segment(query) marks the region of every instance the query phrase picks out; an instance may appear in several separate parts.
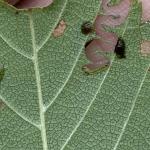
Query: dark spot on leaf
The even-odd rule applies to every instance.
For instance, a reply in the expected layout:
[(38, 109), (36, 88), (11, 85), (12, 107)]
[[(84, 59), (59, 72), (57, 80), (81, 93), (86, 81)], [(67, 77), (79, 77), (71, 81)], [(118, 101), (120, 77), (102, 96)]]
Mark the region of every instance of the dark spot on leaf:
[(81, 27), (81, 32), (86, 35), (92, 32), (93, 32), (93, 24), (89, 21), (87, 21), (83, 23)]
[(116, 45), (115, 48), (114, 52), (116, 53), (117, 57), (121, 59), (122, 58), (126, 58), (125, 53), (125, 43), (123, 39), (119, 37)]

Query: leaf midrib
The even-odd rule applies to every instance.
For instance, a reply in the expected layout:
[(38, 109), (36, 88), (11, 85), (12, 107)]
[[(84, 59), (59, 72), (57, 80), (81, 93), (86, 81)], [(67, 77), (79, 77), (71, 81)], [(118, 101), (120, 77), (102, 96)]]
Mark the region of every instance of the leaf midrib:
[[(42, 89), (41, 84), (40, 72), (38, 58), (38, 52), (44, 45), (48, 40), (52, 33), (54, 29), (51, 30), (51, 32), (44, 42), (43, 42), (39, 48), (37, 48), (35, 37), (35, 32), (34, 25), (32, 17), (32, 14), (33, 13), (29, 12), (29, 18), (30, 24), (31, 36), (33, 51), (33, 59), (35, 74), (37, 87), (37, 91), (39, 102), (39, 106), (40, 120), (41, 124), (40, 128), (41, 132), (41, 136), (43, 144), (42, 143), (43, 147), (43, 150), (48, 150), (47, 136), (46, 132), (45, 119), (45, 109), (43, 101)], [(61, 12), (56, 23), (57, 24), (60, 19), (61, 16), (67, 4), (68, 0), (66, 0)], [(55, 24), (54, 27), (55, 29)]]
[(29, 13), (30, 27), (32, 40), (33, 52), (33, 59), (35, 74), (37, 87), (37, 91), (39, 102), (39, 111), (40, 115), (41, 129), (40, 127), (41, 131), (41, 135), (43, 144), (43, 150), (48, 150), (47, 141), (46, 129), (45, 124), (44, 106), (43, 101), (42, 91), (41, 84), (40, 74), (39, 67), (38, 58), (38, 54), (36, 46), (35, 35), (34, 26), (33, 22), (32, 15), (33, 14)]

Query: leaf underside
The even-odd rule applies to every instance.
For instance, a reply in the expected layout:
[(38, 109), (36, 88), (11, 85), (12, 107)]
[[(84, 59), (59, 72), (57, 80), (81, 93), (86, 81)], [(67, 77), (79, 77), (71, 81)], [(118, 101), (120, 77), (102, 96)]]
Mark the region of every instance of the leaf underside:
[[(53, 4), (47, 8), (28, 11), (23, 10), (16, 13), (17, 10), (0, 1), (0, 64), (3, 64), (5, 68), (5, 74), (0, 84), (0, 150), (95, 150), (148, 150), (150, 146), (150, 134), (149, 130), (150, 122), (149, 116), (150, 110), (150, 91), (150, 74), (148, 71), (150, 64), (149, 58), (140, 56), (140, 44), (142, 39), (149, 39), (149, 24), (140, 24), (141, 8), (135, 1), (129, 16), (125, 23), (115, 30), (119, 36), (123, 37), (126, 43), (126, 52), (127, 58), (119, 60), (113, 55), (111, 65), (107, 69), (91, 75), (86, 75), (81, 69), (83, 65), (88, 62), (84, 54), (84, 46), (88, 37), (83, 35), (80, 28), (84, 21), (93, 21), (99, 9), (99, 0), (82, 0), (78, 1), (74, 0), (55, 0)], [(63, 35), (57, 38), (53, 37), (52, 33), (60, 20), (64, 20), (67, 25), (67, 27)]]

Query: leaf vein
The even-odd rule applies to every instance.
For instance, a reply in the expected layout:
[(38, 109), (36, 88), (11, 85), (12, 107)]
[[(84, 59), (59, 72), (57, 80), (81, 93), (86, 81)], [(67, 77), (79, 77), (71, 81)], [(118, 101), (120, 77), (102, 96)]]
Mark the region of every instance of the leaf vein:
[(62, 10), (61, 10), (57, 20), (56, 21), (53, 27), (52, 28), (52, 29), (45, 40), (45, 41), (42, 42), (44, 43), (40, 44), (42, 45), (37, 48), (37, 51), (41, 51), (39, 50), (44, 46), (51, 36), (60, 19), (61, 19), (61, 17), (67, 5), (68, 1), (69, 0), (67, 0), (64, 2), (64, 6), (62, 8)]
[[(83, 121), (87, 114), (90, 108), (94, 102), (99, 92), (100, 91), (103, 84), (110, 70), (115, 58), (115, 56), (113, 56), (111, 63), (108, 69), (107, 70), (106, 74), (105, 74), (103, 79), (99, 86), (99, 87), (96, 92), (94, 97), (91, 101), (85, 112), (79, 122), (75, 127), (70, 135), (62, 147), (61, 150), (63, 150), (68, 143), (71, 139), (75, 132), (76, 132), (80, 125)], [(128, 22), (127, 20), (126, 23), (126, 24), (124, 29), (122, 35), (123, 36), (127, 28)]]
[(32, 57), (27, 54), (25, 54), (22, 52), (21, 52), (9, 44), (9, 41), (8, 43), (6, 39), (1, 36), (3, 35), (0, 35), (1, 39), (11, 48), (17, 53), (23, 56), (28, 59), (32, 60)]
[(68, 143), (71, 139), (75, 132), (76, 132), (80, 125), (83, 121), (89, 111), (89, 109), (90, 109), (98, 94), (107, 76), (109, 72), (111, 67), (114, 60), (114, 57), (108, 69), (107, 70), (106, 74), (105, 74), (103, 79), (99, 86), (99, 87), (96, 92), (94, 96), (86, 110), (79, 122), (75, 127), (74, 129), (64, 144), (61, 149), (62, 150), (63, 150)]
[(30, 25), (31, 34), (32, 40), (33, 52), (34, 62), (33, 60), (35, 73), (37, 88), (37, 92), (39, 103), (39, 111), (40, 115), (41, 129), (41, 136), (43, 144), (43, 150), (48, 150), (47, 139), (46, 131), (45, 122), (44, 107), (43, 102), (42, 89), (41, 84), (40, 73), (39, 66), (38, 57), (38, 53), (36, 47), (35, 34), (34, 25), (32, 17), (32, 16), (31, 12), (29, 15)]
[[(51, 103), (47, 106), (46, 105), (45, 112), (47, 111), (47, 110), (54, 102), (61, 93), (67, 84), (70, 79), (70, 77), (71, 77), (76, 66), (81, 54), (83, 47), (82, 47), (77, 57), (76, 58), (75, 62), (74, 63), (68, 76), (64, 83), (56, 94), (56, 96), (52, 99)], [(86, 39), (87, 39), (87, 38), (86, 37)]]
[(31, 121), (16, 111), (5, 99), (1, 94), (0, 96), (0, 100), (1, 98), (2, 102), (6, 104), (6, 106), (7, 106), (20, 117), (25, 121), (29, 123), (40, 130), (40, 125), (37, 124)]
[(144, 82), (147, 74), (148, 72), (148, 68), (149, 70), (150, 65), (149, 65), (145, 74), (142, 80), (136, 95), (130, 110), (129, 115), (128, 115), (126, 120), (125, 121), (122, 129), (117, 141), (113, 149), (114, 150), (116, 150), (124, 133), (127, 125), (129, 121), (131, 115), (134, 109), (136, 102), (136, 101), (138, 97)]

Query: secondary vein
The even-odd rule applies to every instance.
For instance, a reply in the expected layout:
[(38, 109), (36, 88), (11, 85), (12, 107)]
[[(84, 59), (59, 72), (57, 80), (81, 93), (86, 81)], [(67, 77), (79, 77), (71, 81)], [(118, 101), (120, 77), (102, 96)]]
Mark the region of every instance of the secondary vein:
[(22, 56), (23, 56), (28, 59), (31, 60), (32, 60), (32, 56), (28, 56), (30, 55), (24, 53), (20, 51), (16, 48), (11, 45), (7, 40), (8, 39), (6, 39), (1, 35), (0, 34), (0, 38), (11, 48), (17, 53), (21, 55)]
[(27, 118), (23, 115), (21, 114), (16, 110), (14, 109), (16, 108), (14, 108), (6, 101), (4, 97), (0, 94), (0, 99), (1, 99), (4, 104), (5, 102), (5, 105), (15, 113), (25, 121), (32, 125), (38, 129), (40, 129), (40, 125), (35, 122), (33, 122)]
[(57, 19), (52, 29), (45, 40), (43, 42), (37, 49), (37, 51), (41, 51), (39, 50), (44, 46), (51, 36), (56, 26), (60, 20), (65, 9), (67, 5), (68, 1), (69, 0), (66, 0), (64, 3), (64, 4)]
[(150, 66), (150, 65), (149, 65), (147, 70), (143, 78), (138, 90), (132, 105), (128, 116), (127, 119), (126, 119), (120, 134), (116, 143), (113, 149), (114, 150), (116, 150), (119, 144), (124, 132), (125, 132), (126, 127), (129, 121), (131, 115), (134, 109), (136, 101), (138, 97), (144, 82), (149, 68)]

